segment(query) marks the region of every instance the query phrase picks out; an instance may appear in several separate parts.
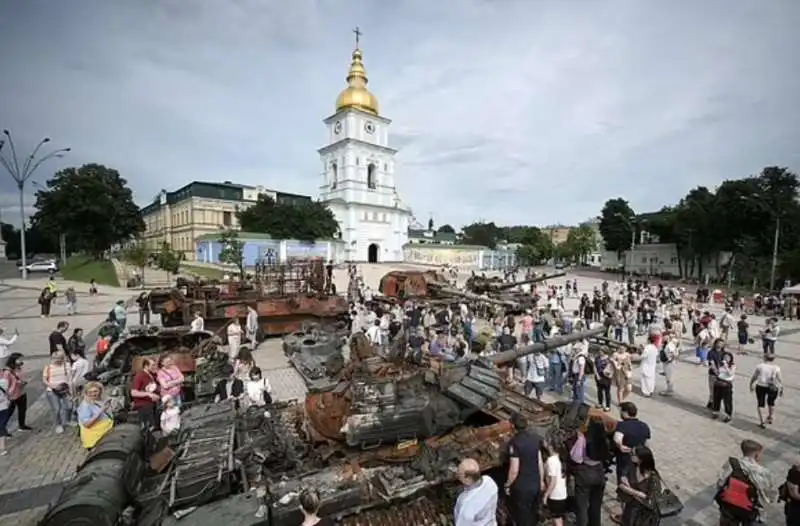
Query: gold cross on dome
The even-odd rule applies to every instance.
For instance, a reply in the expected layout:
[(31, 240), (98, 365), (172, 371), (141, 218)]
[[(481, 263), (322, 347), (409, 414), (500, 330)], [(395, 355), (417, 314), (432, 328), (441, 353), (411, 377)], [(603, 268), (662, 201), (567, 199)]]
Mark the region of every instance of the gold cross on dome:
[(355, 33), (356, 37), (356, 47), (358, 50), (360, 42), (360, 36), (363, 34), (358, 26), (352, 31)]

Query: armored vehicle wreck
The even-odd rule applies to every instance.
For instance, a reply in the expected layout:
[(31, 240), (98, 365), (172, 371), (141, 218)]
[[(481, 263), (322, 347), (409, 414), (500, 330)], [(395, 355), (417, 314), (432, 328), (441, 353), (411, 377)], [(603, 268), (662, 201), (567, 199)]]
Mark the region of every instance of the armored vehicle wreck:
[[(281, 335), (300, 330), (304, 322), (314, 322), (324, 325), (340, 323), (348, 313), (347, 301), (342, 297), (332, 294), (325, 277), (324, 261), (319, 258), (307, 259), (292, 259), (284, 263), (260, 264), (253, 279), (249, 281), (206, 282), (202, 281), (179, 280), (175, 288), (152, 289), (150, 295), (153, 312), (160, 315), (163, 325), (169, 327), (189, 325), (196, 312), (200, 313), (208, 330), (217, 331), (226, 325), (231, 318), (238, 318), (244, 324), (249, 306), (256, 310), (262, 335)], [(220, 334), (224, 341), (226, 334)]]

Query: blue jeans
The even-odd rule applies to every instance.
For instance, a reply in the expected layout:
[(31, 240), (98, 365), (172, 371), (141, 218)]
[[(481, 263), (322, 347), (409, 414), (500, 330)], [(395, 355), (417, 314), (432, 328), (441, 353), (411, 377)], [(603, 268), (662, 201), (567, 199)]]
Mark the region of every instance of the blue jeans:
[(533, 333), (533, 339), (534, 343), (544, 342), (545, 339), (544, 334), (543, 327), (541, 326), (534, 326)]
[(563, 364), (560, 362), (550, 362), (548, 372), (549, 390), (558, 392), (559, 394), (563, 394), (564, 381), (563, 378)]
[(46, 390), (46, 398), (55, 418), (57, 426), (63, 426), (69, 423), (71, 418), (71, 406), (69, 396), (60, 396), (49, 390)]
[(586, 377), (584, 377), (579, 380), (575, 380), (572, 385), (572, 401), (575, 403), (584, 403), (585, 399), (585, 391)]

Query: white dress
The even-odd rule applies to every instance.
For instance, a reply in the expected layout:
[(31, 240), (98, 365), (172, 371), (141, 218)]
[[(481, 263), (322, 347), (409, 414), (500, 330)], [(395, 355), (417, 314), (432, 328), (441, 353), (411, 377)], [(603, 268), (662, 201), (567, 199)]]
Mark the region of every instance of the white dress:
[(659, 352), (656, 346), (652, 344), (648, 344), (643, 348), (642, 359), (640, 369), (640, 379), (642, 394), (649, 396), (655, 392), (657, 360), (658, 360)]
[(258, 315), (255, 310), (249, 310), (247, 315), (246, 324), (246, 336), (247, 340), (251, 342), (255, 349), (255, 343), (256, 335), (258, 324)]
[(229, 357), (231, 361), (235, 360), (239, 349), (241, 346), (242, 329), (240, 324), (228, 324), (227, 333), (229, 352)]

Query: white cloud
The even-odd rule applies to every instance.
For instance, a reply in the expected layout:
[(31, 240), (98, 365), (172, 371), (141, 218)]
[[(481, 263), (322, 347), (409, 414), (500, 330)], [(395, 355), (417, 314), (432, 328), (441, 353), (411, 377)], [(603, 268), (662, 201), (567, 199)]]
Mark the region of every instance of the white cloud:
[[(71, 157), (45, 168), (98, 161), (121, 170), (143, 204), (162, 188), (173, 189), (192, 180), (232, 180), (314, 195), (321, 181), (317, 150), (326, 136), (320, 120), (332, 113), (335, 96), (342, 89), (353, 43), (350, 28), (361, 25), (366, 68), (383, 113), (393, 120), (394, 145), (400, 148), (399, 193), (423, 219), (432, 211), (438, 223), (464, 224), (480, 218), (505, 223), (573, 223), (597, 214), (605, 199), (621, 195), (644, 212), (678, 200), (691, 186), (744, 176), (772, 163), (800, 169), (800, 111), (795, 98), (800, 89), (800, 60), (795, 50), (800, 1), (709, 0), (702, 2), (463, 0), (456, 2), (333, 0), (257, 1), (161, 1), (73, 0), (67, 3), (32, 0), (0, 5), (0, 43), (5, 51), (0, 86), (0, 126), (11, 128), (26, 146), (48, 133), (56, 146), (73, 146)], [(10, 181), (0, 177), (0, 192), (14, 192)], [(2, 199), (4, 218), (15, 204)]]

